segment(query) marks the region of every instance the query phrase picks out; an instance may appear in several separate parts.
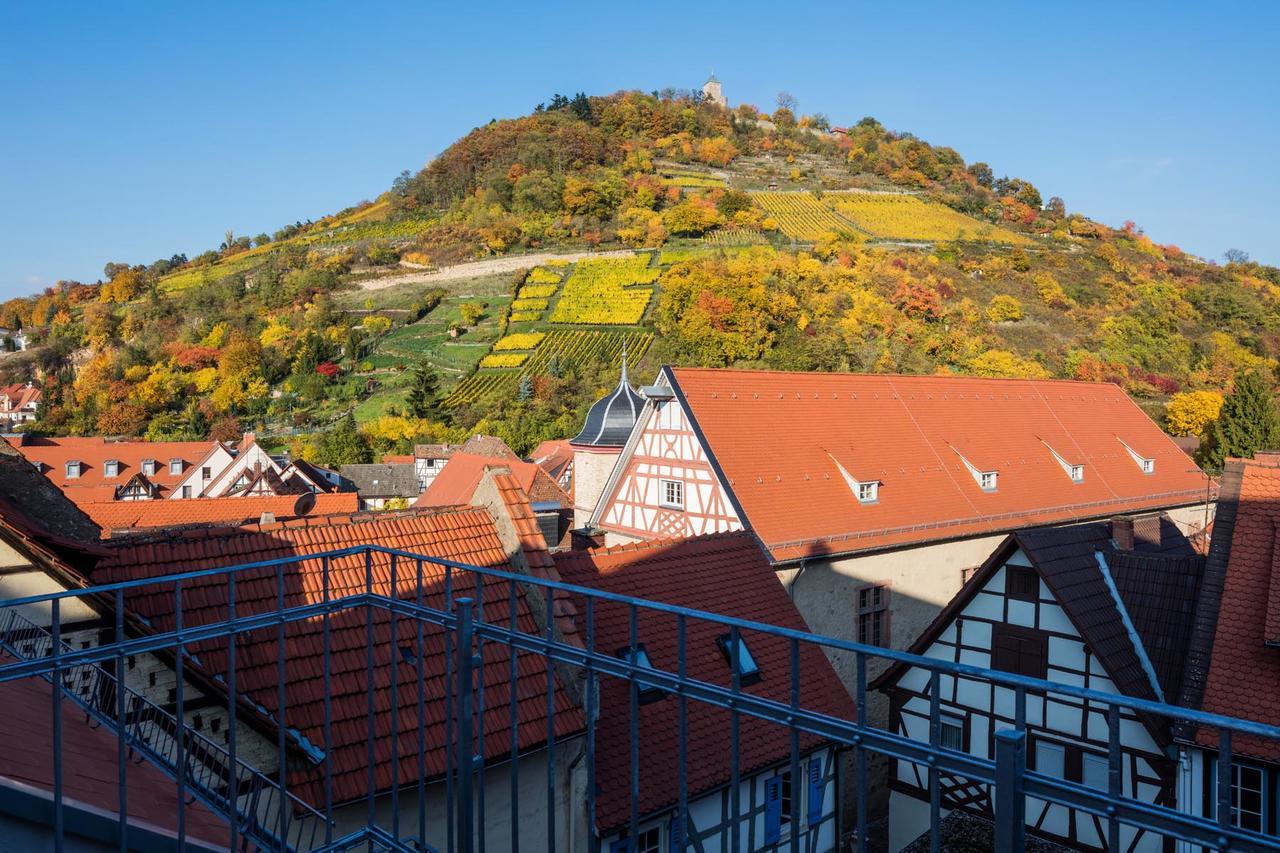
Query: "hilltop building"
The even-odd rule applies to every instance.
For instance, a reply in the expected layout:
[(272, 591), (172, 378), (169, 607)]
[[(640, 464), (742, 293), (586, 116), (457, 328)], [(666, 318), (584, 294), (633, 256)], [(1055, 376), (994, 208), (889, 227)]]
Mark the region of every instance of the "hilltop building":
[(27, 382), (0, 387), (0, 432), (10, 432), (18, 426), (36, 420), (38, 405), (42, 396), (42, 390)]
[(712, 74), (704, 84), (701, 90), (706, 100), (726, 108), (728, 107), (728, 102), (724, 95), (721, 82)]

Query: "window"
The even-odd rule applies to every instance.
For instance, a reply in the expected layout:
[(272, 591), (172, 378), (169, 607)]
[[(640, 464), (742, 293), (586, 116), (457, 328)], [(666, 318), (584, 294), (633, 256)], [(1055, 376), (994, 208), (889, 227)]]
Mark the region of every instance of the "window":
[(183, 460), (174, 458), (169, 461), (169, 473), (172, 475), (180, 475), (183, 471)]
[(211, 467), (207, 466), (203, 466), (201, 470), (202, 479), (207, 480), (211, 479)]
[(661, 825), (656, 825), (641, 831), (637, 836), (635, 848), (636, 853), (660, 853), (661, 849)]
[(992, 667), (998, 670), (1043, 679), (1047, 677), (1047, 637), (1040, 631), (1002, 624), (997, 624), (993, 626), (992, 647)]
[(793, 787), (790, 771), (786, 769), (765, 780), (765, 845), (775, 845), (790, 837), (794, 816), (802, 813), (798, 810), (799, 800)]
[[(759, 681), (760, 675), (758, 665), (743, 639), (739, 636), (737, 642), (738, 667), (740, 684), (746, 685)], [(731, 666), (733, 658), (731, 644), (732, 634), (725, 634), (717, 637), (717, 644)]]
[(65, 474), (67, 479), (79, 478), (81, 474), (81, 463), (78, 461), (70, 461), (65, 464)]
[(966, 751), (965, 742), (965, 722), (963, 718), (943, 713), (940, 717), (939, 745), (944, 748), (956, 751)]
[(1232, 763), (1231, 800), (1232, 823), (1239, 828), (1263, 832), (1265, 823), (1264, 816), (1266, 797), (1265, 773), (1261, 767)]
[(979, 480), (980, 487), (985, 491), (995, 491), (997, 488), (997, 472), (992, 471), (990, 472), (981, 472)]
[[(643, 643), (631, 648), (624, 647), (616, 652), (617, 657), (630, 662), (633, 666), (651, 669), (655, 669)], [(665, 692), (658, 688), (646, 686), (639, 686), (639, 699), (643, 703), (659, 700), (665, 696)]]
[(858, 482), (857, 487), (857, 495), (860, 503), (867, 504), (878, 502), (878, 481), (872, 481), (868, 482)]
[(1155, 460), (1151, 459), (1142, 459), (1140, 465), (1144, 474), (1152, 474), (1155, 470)]
[(1038, 772), (1057, 779), (1066, 779), (1066, 749), (1064, 745), (1036, 738), (1034, 750), (1034, 769)]
[(1036, 601), (1039, 594), (1039, 578), (1035, 570), (1026, 567), (1006, 566), (1006, 595), (1011, 599), (1023, 601)]
[(1082, 465), (1071, 465), (1069, 471), (1070, 479), (1074, 482), (1082, 482), (1084, 478), (1084, 470)]
[(665, 507), (679, 509), (684, 509), (684, 485), (682, 481), (672, 480), (661, 480), (661, 497), (660, 504)]
[(961, 569), (961, 581), (962, 585), (967, 584), (974, 576), (980, 567), (976, 566)]
[(1109, 762), (1106, 756), (1088, 752), (1081, 752), (1081, 782), (1085, 785), (1101, 791), (1109, 791)]
[(144, 459), (141, 466), (142, 470), (142, 473), (148, 476), (154, 476), (157, 470), (157, 462), (153, 459)]
[(119, 464), (118, 460), (106, 460), (103, 467), (104, 471), (104, 476), (110, 478), (119, 476)]
[(884, 586), (868, 586), (857, 590), (858, 642), (869, 645), (884, 646), (889, 645), (888, 622), (888, 607), (889, 589)]
[(193, 495), (193, 490), (192, 486), (188, 485), (184, 485), (182, 488), (182, 498), (191, 498)]

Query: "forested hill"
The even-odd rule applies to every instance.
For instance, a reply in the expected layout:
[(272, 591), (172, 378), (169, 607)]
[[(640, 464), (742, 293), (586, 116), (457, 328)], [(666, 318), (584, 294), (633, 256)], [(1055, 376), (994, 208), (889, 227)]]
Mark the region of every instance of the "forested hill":
[[(586, 405), (614, 381), (624, 346), (645, 377), (661, 362), (816, 370), (1062, 377), (1119, 382), (1177, 434), (1203, 433), (1242, 369), (1272, 384), (1280, 342), (1280, 271), (1235, 254), (1221, 266), (1153, 242), (1133, 223), (1101, 225), (1029, 182), (865, 118), (838, 128), (821, 115), (799, 115), (788, 97), (768, 116), (747, 105), (727, 110), (692, 94), (623, 92), (604, 97), (556, 97), (528, 115), (475, 128), (417, 174), (405, 173), (377, 198), (323, 219), (248, 238), (228, 231), (218, 249), (141, 264), (109, 262), (100, 283), (70, 283), (0, 305), (0, 329), (23, 329), (35, 344), (28, 352), (0, 355), (0, 380), (41, 382), (46, 392), (35, 430), (61, 434), (145, 435), (154, 438), (230, 437), (249, 427), (318, 461), (333, 463), (404, 449), (415, 440), (453, 440), (477, 429), (501, 436), (523, 453), (543, 438), (573, 435)], [(360, 425), (358, 441), (332, 441), (351, 418)]]

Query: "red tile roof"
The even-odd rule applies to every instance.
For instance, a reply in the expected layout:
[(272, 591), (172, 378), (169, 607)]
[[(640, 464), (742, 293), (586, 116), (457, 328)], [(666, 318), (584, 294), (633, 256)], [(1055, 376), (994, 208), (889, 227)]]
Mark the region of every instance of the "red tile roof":
[(42, 396), (41, 388), (21, 383), (11, 385), (0, 387), (0, 414), (9, 414), (19, 412), (34, 404), (38, 404)]
[[(42, 678), (32, 677), (0, 683), (0, 731), (7, 733), (4, 749), (0, 749), (0, 776), (50, 792), (53, 788), (53, 730), (51, 717), (52, 695), (51, 685)], [(63, 791), (65, 799), (114, 814), (119, 814), (118, 788), (117, 741), (114, 732), (103, 726), (91, 727), (85, 720), (84, 712), (69, 699), (62, 702), (61, 750)], [(127, 768), (126, 785), (128, 814), (132, 822), (143, 823), (176, 833), (178, 805), (176, 783), (148, 762), (130, 762)], [(185, 829), (189, 838), (219, 846), (227, 844), (228, 825), (200, 803), (189, 803), (185, 809)], [(0, 666), (15, 660), (0, 652)]]
[[(533, 576), (556, 582), (562, 580), (551, 556), (528, 497), (515, 478), (511, 474), (499, 473), (494, 475), (494, 482), (520, 543), (521, 551)], [(556, 622), (562, 636), (572, 641), (577, 641), (576, 611), (570, 595), (562, 591), (554, 591), (552, 604), (556, 614)]]
[[(574, 451), (569, 440), (548, 440), (540, 443), (530, 455), (530, 461), (542, 467), (552, 479), (559, 483), (568, 467), (572, 465), (574, 457)], [(566, 490), (572, 499), (573, 490), (572, 473)]]
[(453, 455), (414, 505), (421, 507), (434, 507), (468, 505), (486, 470), (493, 468), (507, 468), (533, 502), (552, 501), (564, 506), (570, 505), (568, 496), (545, 471), (536, 464), (500, 457), (482, 456), (459, 452)]
[[(1197, 620), (1214, 632), (1201, 706), (1206, 711), (1280, 726), (1280, 646), (1274, 645), (1280, 638), (1280, 537), (1276, 536), (1280, 515), (1280, 456), (1260, 453), (1255, 460), (1229, 460), (1222, 478), (1223, 494), (1210, 551), (1206, 595), (1210, 599), (1208, 611), (1203, 609)], [(1280, 743), (1236, 734), (1232, 742), (1235, 752), (1280, 761)], [(1202, 730), (1197, 737), (1204, 746), (1217, 747), (1217, 733)]]
[[(687, 404), (742, 512), (776, 561), (867, 550), (1201, 501), (1205, 498), (1205, 478), (1169, 438), (1116, 385), (1084, 382), (666, 368), (665, 372)], [(859, 504), (841, 469), (854, 479), (880, 481), (878, 503)], [(980, 471), (998, 471), (998, 490), (984, 493), (964, 460)], [(1053, 453), (1084, 467), (1084, 482), (1072, 483)], [(1126, 447), (1156, 463), (1154, 473), (1144, 474)]]
[(103, 529), (105, 538), (114, 531), (195, 525), (235, 525), (259, 521), (264, 513), (271, 513), (277, 522), (304, 516), (320, 516), (355, 513), (359, 508), (359, 497), (355, 492), (314, 494), (314, 506), (305, 513), (298, 513), (300, 495), (281, 495), (129, 501), (112, 500), (80, 503), (80, 508)]
[[(112, 499), (114, 490), (141, 472), (143, 459), (156, 460), (156, 473), (146, 476), (149, 481), (159, 487), (161, 495), (165, 495), (199, 463), (217, 442), (153, 442), (134, 440), (109, 440), (98, 437), (71, 437), (53, 438), (23, 437), (7, 439), (12, 446), (32, 463), (40, 463), (42, 473), (77, 503)], [(120, 463), (118, 476), (113, 477), (104, 476), (104, 462), (115, 459)], [(79, 478), (67, 478), (65, 465), (72, 461), (83, 463)], [(169, 474), (169, 463), (174, 457), (184, 461), (182, 474), (174, 475)]]
[[(752, 535), (737, 533), (685, 540), (647, 542), (590, 552), (556, 553), (555, 562), (566, 582), (596, 589), (804, 631), (808, 629)], [(598, 826), (606, 832), (628, 820), (630, 808), (630, 686), (625, 680), (604, 678), (600, 686), (601, 713), (597, 729)], [(676, 801), (678, 793), (678, 704), (673, 696), (639, 706), (641, 815), (656, 812)], [(691, 795), (725, 784), (730, 780), (730, 713), (703, 703), (688, 702), (688, 789)], [(801, 644), (801, 707), (853, 720), (856, 710), (820, 647)], [(759, 665), (761, 680), (743, 688), (744, 692), (784, 702), (790, 702), (790, 644), (786, 639), (745, 631), (741, 637)], [(686, 623), (686, 664), (689, 677), (728, 687), (731, 681), (730, 667), (716, 640), (728, 630), (717, 624), (691, 619)], [(744, 775), (787, 760), (791, 751), (786, 728), (744, 715), (740, 720), (740, 767)], [(674, 673), (679, 668), (675, 618), (642, 608), (637, 613), (637, 637), (656, 668)], [(597, 600), (594, 604), (595, 648), (612, 653), (630, 646), (628, 607)], [(819, 744), (813, 737), (803, 737), (800, 748), (807, 751)]]
[[(194, 531), (114, 541), (113, 555), (103, 560), (92, 577), (96, 584), (325, 552), (369, 543), (476, 565), (507, 568), (507, 556), (490, 515), (481, 508), (439, 513), (403, 513), (360, 520), (339, 517), (260, 530)], [(338, 803), (367, 794), (366, 611), (344, 610), (331, 617), (332, 753), (334, 796)], [(393, 785), (391, 670), (400, 676), (394, 703), (399, 713), (399, 781), (415, 778), (417, 766), (417, 710), (416, 665), (402, 662), (402, 650), (416, 650), (416, 621), (399, 619), (396, 638), (391, 636), (388, 613), (374, 609), (375, 787), (382, 791)], [(322, 619), (291, 623), (286, 630), (286, 722), (323, 750)], [(440, 629), (427, 628), (423, 656), (427, 777), (436, 777), (446, 769), (444, 637)], [(237, 647), (237, 675), (241, 689), (270, 712), (276, 713), (276, 635), (274, 629), (242, 636)], [(509, 659), (505, 649), (490, 643), (484, 652), (485, 728), (504, 734), (485, 741), (488, 758), (501, 759), (509, 753)], [(542, 657), (521, 655), (515, 695), (520, 720), (519, 743), (524, 750), (538, 746), (546, 737), (546, 666)], [(184, 584), (184, 620), (189, 626), (225, 619), (226, 579), (216, 577)], [(290, 565), (284, 573), (286, 607), (323, 600), (323, 561), (314, 559)], [(275, 570), (267, 569), (240, 574), (236, 583), (238, 616), (276, 607)], [(159, 631), (173, 626), (173, 600), (169, 589), (145, 588), (127, 597), (126, 606), (150, 619)], [(365, 557), (359, 555), (331, 560), (331, 595), (343, 595), (366, 590)], [(509, 625), (509, 585), (491, 578), (483, 582), (486, 621)], [(565, 737), (582, 729), (582, 713), (557, 689), (556, 736)], [(445, 609), (444, 569), (424, 562), (424, 604)], [(226, 668), (225, 640), (193, 645), (205, 670), (221, 674)], [(321, 797), (320, 777), (315, 770), (301, 770), (290, 787), (315, 803)], [(391, 594), (390, 560), (384, 555), (373, 556), (374, 592)], [(400, 560), (398, 596), (416, 598), (416, 569), (412, 561)], [(454, 597), (477, 596), (475, 577), (464, 572), (453, 572)], [(516, 619), (520, 630), (537, 632), (535, 621), (521, 598)]]
[(415, 464), (415, 456), (411, 454), (406, 455), (386, 454), (382, 459), (383, 464)]

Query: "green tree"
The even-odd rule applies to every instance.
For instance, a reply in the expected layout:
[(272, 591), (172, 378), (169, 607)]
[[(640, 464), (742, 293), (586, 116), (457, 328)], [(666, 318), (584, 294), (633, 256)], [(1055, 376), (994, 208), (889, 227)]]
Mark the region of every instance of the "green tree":
[(1263, 373), (1240, 371), (1236, 377), (1234, 390), (1226, 396), (1217, 420), (1208, 428), (1205, 443), (1200, 452), (1200, 462), (1203, 467), (1220, 471), (1227, 457), (1250, 458), (1258, 451), (1280, 447), (1280, 417), (1269, 381)]
[(478, 302), (466, 302), (459, 305), (459, 310), (463, 324), (469, 327), (475, 325), (484, 314), (485, 304)]
[(414, 417), (441, 421), (442, 417), (439, 401), (439, 378), (437, 373), (425, 360), (414, 369), (410, 391), (407, 400), (409, 411)]
[(330, 430), (322, 434), (316, 442), (315, 451), (315, 461), (320, 464), (335, 469), (342, 465), (368, 463), (372, 462), (372, 453), (368, 440), (357, 428), (353, 414), (349, 414)]
[(531, 377), (527, 374), (521, 377), (518, 388), (517, 396), (517, 400), (521, 402), (527, 402), (533, 398), (534, 394), (534, 385)]

